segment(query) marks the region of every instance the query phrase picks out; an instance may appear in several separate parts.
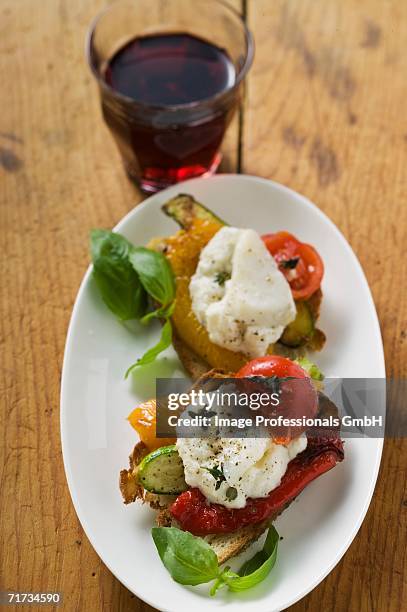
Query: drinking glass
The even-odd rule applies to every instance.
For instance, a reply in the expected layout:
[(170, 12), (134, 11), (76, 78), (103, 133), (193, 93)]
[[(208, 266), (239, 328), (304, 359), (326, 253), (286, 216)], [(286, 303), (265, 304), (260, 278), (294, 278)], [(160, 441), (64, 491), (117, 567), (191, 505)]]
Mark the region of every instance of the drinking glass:
[[(243, 80), (252, 63), (254, 49), (252, 37), (240, 15), (236, 11), (221, 0), (116, 0), (94, 20), (87, 37), (86, 48), (87, 59), (99, 86), (103, 116), (117, 144), (127, 173), (144, 191), (153, 192), (188, 178), (210, 175), (216, 171), (221, 159), (220, 148), (225, 132), (240, 101)], [(234, 70), (235, 76), (226, 87), (210, 97), (179, 104), (151, 104), (126, 96), (114, 89), (106, 82), (105, 74), (111, 60), (124, 46), (136, 38), (162, 34), (186, 34), (203, 40), (226, 52)]]

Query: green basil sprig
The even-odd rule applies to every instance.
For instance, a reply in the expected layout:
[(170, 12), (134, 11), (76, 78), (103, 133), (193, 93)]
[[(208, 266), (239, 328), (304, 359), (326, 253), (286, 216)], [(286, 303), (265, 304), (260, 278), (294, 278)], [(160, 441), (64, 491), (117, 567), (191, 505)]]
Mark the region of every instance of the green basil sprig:
[(236, 592), (246, 590), (255, 586), (265, 579), (272, 569), (276, 561), (279, 536), (275, 528), (270, 526), (263, 548), (241, 567), (238, 573), (231, 571), (229, 567), (221, 569), (214, 551), (204, 539), (173, 527), (152, 527), (152, 536), (163, 564), (176, 582), (186, 585), (195, 585), (215, 581), (210, 591), (210, 595), (215, 595), (218, 589), (226, 585), (229, 590)]
[[(172, 331), (170, 319), (175, 305), (175, 282), (172, 270), (166, 258), (162, 254), (143, 247), (135, 247), (125, 238), (119, 234), (105, 230), (92, 230), (91, 235), (91, 251), (93, 263), (93, 276), (103, 300), (110, 310), (122, 321), (138, 319), (143, 323), (147, 323), (154, 318), (162, 319), (164, 323), (158, 343), (150, 349), (131, 366), (127, 370), (125, 378), (138, 366), (150, 363), (164, 350), (172, 343)], [(155, 310), (151, 311), (148, 304), (159, 305)]]

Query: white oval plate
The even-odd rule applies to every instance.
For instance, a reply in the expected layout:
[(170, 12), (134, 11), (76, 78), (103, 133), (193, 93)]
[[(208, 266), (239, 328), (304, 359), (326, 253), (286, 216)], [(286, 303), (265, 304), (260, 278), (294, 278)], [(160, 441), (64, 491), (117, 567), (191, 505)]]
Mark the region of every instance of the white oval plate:
[[(250, 601), (258, 612), (284, 609), (311, 591), (338, 562), (354, 538), (367, 511), (375, 485), (382, 451), (382, 439), (347, 440), (345, 461), (310, 485), (277, 521), (277, 529), (283, 536), (276, 565), (270, 577), (259, 586), (240, 595), (222, 591), (213, 599), (208, 596), (208, 587), (184, 587), (174, 583), (160, 561), (150, 535), (154, 517), (152, 510), (137, 504), (123, 506), (118, 486), (118, 474), (127, 464), (127, 457), (137, 438), (125, 418), (137, 403), (155, 393), (155, 376), (181, 375), (180, 365), (172, 349), (167, 350), (166, 358), (136, 374), (132, 381), (123, 381), (124, 370), (158, 337), (158, 327), (142, 328), (139, 335), (131, 333), (108, 312), (97, 294), (88, 270), (78, 293), (68, 333), (62, 377), (61, 402), (61, 429), (64, 463), (71, 496), (80, 521), (95, 550), (118, 579), (137, 596), (160, 610), (174, 612), (225, 609), (229, 612), (245, 611)], [(323, 213), (305, 198), (283, 186), (264, 179), (241, 175), (220, 175), (212, 178), (188, 181), (151, 197), (131, 211), (115, 228), (137, 245), (144, 245), (152, 236), (169, 235), (177, 230), (174, 222), (161, 213), (160, 206), (171, 197), (182, 192), (191, 194), (232, 225), (254, 228), (261, 233), (285, 229), (317, 247), (325, 263), (324, 294), (320, 325), (327, 335), (326, 348), (314, 358), (327, 376), (354, 377), (385, 377), (382, 342), (376, 312), (368, 285), (356, 256), (338, 229)]]

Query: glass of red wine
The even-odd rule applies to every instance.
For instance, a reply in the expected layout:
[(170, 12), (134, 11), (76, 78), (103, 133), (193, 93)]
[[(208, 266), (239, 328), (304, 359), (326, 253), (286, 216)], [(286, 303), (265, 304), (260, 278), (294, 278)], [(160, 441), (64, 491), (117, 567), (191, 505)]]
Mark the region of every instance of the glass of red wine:
[(243, 80), (252, 63), (254, 47), (252, 37), (239, 14), (232, 8), (220, 0), (117, 0), (96, 18), (91, 27), (87, 41), (87, 59), (99, 86), (103, 116), (119, 148), (127, 173), (144, 191), (153, 192), (188, 178), (210, 175), (216, 171), (221, 159), (219, 149), (226, 130), (239, 103)]

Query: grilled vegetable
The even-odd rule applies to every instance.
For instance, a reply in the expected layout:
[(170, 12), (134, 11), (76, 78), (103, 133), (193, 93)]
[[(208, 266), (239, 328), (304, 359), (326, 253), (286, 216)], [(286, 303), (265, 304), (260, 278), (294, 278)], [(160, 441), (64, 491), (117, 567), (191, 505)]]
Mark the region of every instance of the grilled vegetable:
[(158, 494), (178, 494), (188, 489), (184, 477), (184, 471), (183, 464), (175, 445), (160, 447), (146, 456), (139, 465), (138, 478), (141, 485), (148, 491)]
[(128, 418), (129, 422), (139, 435), (140, 439), (145, 445), (150, 452), (158, 448), (174, 444), (175, 439), (171, 438), (156, 438), (156, 399), (151, 399), (137, 406), (131, 413)]
[(294, 299), (299, 300), (303, 300), (312, 296), (320, 287), (324, 272), (324, 267), (322, 259), (314, 247), (300, 241), (293, 235), (285, 231), (281, 231), (276, 233), (262, 236), (264, 243), (288, 281), (290, 285)]
[(313, 334), (314, 330), (314, 321), (309, 307), (306, 302), (298, 301), (296, 304), (297, 312), (295, 320), (286, 327), (280, 339), (280, 342), (291, 347), (297, 347), (306, 344)]
[(191, 195), (185, 194), (180, 194), (163, 205), (162, 210), (179, 224), (182, 229), (189, 229), (196, 219), (213, 222), (219, 225), (228, 225), (210, 210), (200, 203), (195, 200)]

